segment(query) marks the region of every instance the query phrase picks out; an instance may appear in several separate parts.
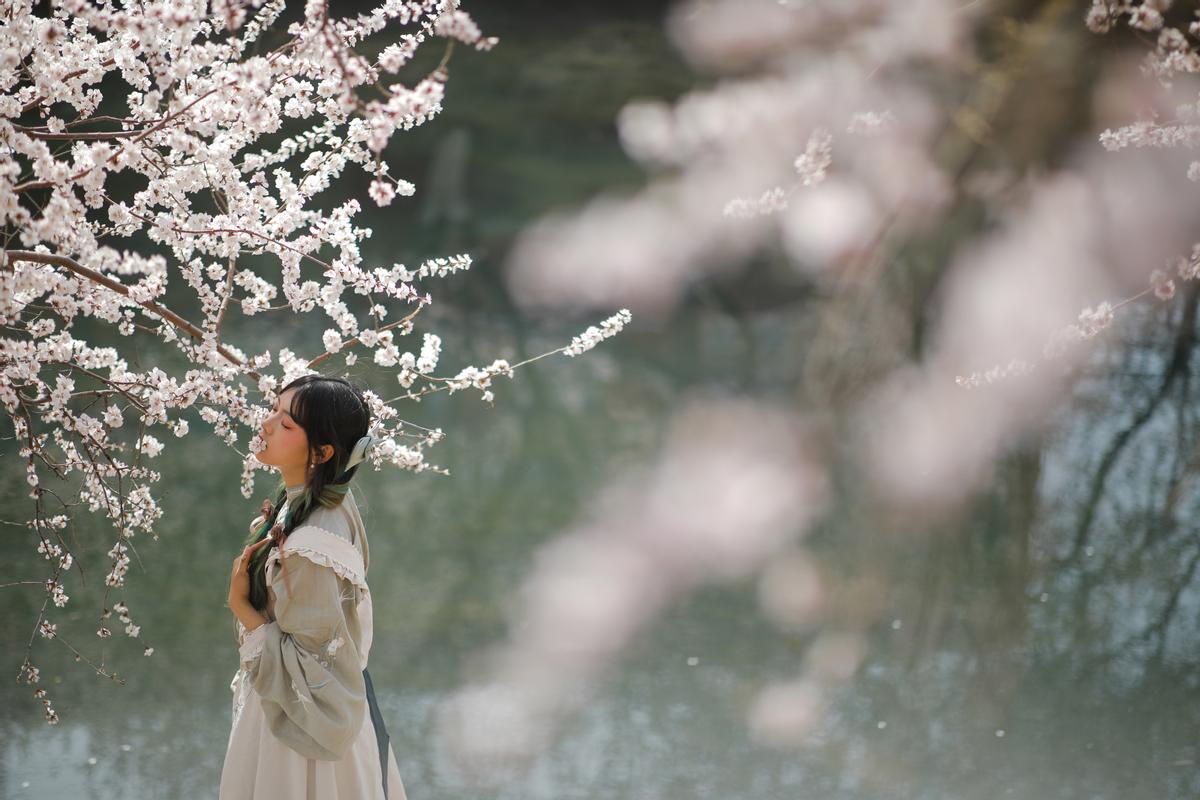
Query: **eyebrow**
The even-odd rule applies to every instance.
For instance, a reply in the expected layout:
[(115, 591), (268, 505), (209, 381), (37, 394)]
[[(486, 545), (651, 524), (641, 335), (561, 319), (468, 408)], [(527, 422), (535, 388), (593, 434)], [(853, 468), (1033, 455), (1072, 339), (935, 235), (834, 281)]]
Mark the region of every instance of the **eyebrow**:
[[(273, 409), (278, 409), (279, 405), (279, 400), (280, 399), (276, 398), (273, 404)], [(295, 419), (291, 412), (286, 409), (283, 413), (287, 414), (294, 422)]]

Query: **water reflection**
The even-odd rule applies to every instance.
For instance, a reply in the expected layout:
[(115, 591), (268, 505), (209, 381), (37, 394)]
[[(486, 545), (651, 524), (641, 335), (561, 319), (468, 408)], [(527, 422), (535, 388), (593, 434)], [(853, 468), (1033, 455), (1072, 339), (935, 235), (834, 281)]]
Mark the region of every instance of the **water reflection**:
[[(1125, 364), (1098, 364), (1050, 436), (1006, 461), (991, 492), (965, 516), (923, 537), (896, 535), (847, 503), (814, 542), (822, 568), (837, 576), (830, 626), (875, 616), (866, 663), (805, 746), (792, 753), (755, 744), (744, 720), (761, 685), (796, 672), (815, 632), (779, 632), (759, 613), (753, 584), (710, 587), (680, 604), (637, 641), (618, 669), (602, 678), (597, 699), (566, 728), (529, 774), (474, 796), (540, 798), (583, 797), (1187, 797), (1197, 789), (1196, 593), (1190, 581), (1196, 550), (1186, 522), (1192, 499), (1172, 486), (1186, 480), (1195, 420), (1183, 374), (1135, 435), (1123, 433), (1162, 386), (1165, 347), (1187, 316), (1170, 328), (1151, 318), (1130, 337), (1146, 337)], [(537, 545), (569, 521), (591, 484), (650, 454), (680, 393), (713, 384), (737, 355), (690, 350), (690, 336), (670, 334), (676, 369), (668, 374), (646, 353), (669, 345), (628, 338), (607, 349), (605, 358), (536, 366), (538, 379), (515, 381), (490, 412), (465, 397), (423, 407), (420, 421), (454, 431), (437, 456), (452, 478), (367, 473), (362, 487), (372, 545), (371, 583), (380, 609), (372, 666), (404, 773), (413, 797), (459, 797), (466, 789), (430, 743), (435, 703), (472, 671), (472, 654), (504, 635), (505, 611)], [(49, 729), (23, 687), (4, 689), (4, 784), (7, 797), (202, 797), (216, 785), (229, 724), (229, 683), (235, 660), (229, 612), (221, 607), (227, 563), (251, 506), (236, 494), (237, 459), (204, 438), (192, 437), (163, 467), (164, 516), (159, 543), (140, 541), (127, 602), (156, 655), (143, 660), (139, 644), (118, 635), (107, 641), (107, 663), (129, 682), (110, 686), (60, 657), (43, 657), (43, 677), (65, 722)], [(1104, 453), (1125, 436), (1078, 562), (1069, 550)], [(96, 580), (75, 593), (60, 632), (82, 643), (95, 634)], [(19, 643), (41, 593), (8, 594), (2, 613), (10, 651)], [(719, 338), (730, 320), (722, 314), (697, 310), (680, 328)], [(773, 340), (787, 334), (783, 318), (750, 334)], [(99, 552), (108, 545), (82, 519), (79, 536)], [(31, 556), (9, 545), (5, 554), (32, 567)], [(504, 337), (500, 325), (478, 345), (485, 348)], [(566, 397), (547, 387), (557, 382), (579, 388)], [(20, 475), (5, 480), (11, 505)]]

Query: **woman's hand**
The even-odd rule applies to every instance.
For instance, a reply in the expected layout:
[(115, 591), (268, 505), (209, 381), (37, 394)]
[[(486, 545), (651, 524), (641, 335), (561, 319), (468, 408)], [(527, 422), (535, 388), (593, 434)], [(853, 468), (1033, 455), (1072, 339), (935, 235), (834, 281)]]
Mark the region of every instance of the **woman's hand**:
[(252, 555), (260, 547), (273, 541), (269, 536), (259, 541), (246, 547), (234, 560), (231, 574), (228, 599), (229, 607), (235, 610), (249, 603), (250, 586), (249, 579), (249, 566)]

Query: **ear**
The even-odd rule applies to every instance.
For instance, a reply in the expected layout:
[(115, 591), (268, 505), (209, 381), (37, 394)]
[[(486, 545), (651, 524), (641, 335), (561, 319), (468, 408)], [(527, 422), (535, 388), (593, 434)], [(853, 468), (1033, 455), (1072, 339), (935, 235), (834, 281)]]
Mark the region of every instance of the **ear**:
[(332, 458), (335, 452), (335, 448), (331, 445), (326, 445), (321, 448), (320, 461), (322, 464)]

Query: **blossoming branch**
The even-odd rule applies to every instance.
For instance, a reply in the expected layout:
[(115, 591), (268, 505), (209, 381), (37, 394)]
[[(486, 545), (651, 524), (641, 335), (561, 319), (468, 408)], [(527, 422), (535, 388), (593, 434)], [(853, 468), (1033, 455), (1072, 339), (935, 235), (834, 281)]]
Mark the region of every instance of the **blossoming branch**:
[[(108, 638), (109, 594), (124, 587), (132, 538), (140, 531), (151, 535), (162, 510), (149, 490), (160, 474), (145, 464), (164, 450), (163, 430), (179, 438), (189, 433), (189, 408), (233, 449), (244, 431), (254, 434), (269, 411), (256, 401), (336, 355), (351, 365), (361, 356), (395, 372), (404, 393), (391, 400), (366, 392), (380, 442), (370, 457), (376, 471), (385, 463), (413, 471), (442, 471), (425, 460), (425, 449), (444, 435), (404, 421), (390, 403), (436, 391), (475, 388), (491, 402), (490, 380), (513, 369), (502, 360), (446, 378), (435, 375), (442, 340), (425, 332), (417, 354), (403, 348), (421, 310), (433, 302), (423, 283), (470, 267), (469, 255), (432, 256), (415, 267), (366, 263), (360, 248), (373, 231), (359, 223), (360, 199), (325, 200), (326, 190), (358, 173), (370, 202), (383, 207), (417, 192), (414, 183), (392, 172), (384, 156), (394, 136), (435, 119), (442, 107), (454, 47), (488, 50), (496, 45), (453, 0), (387, 0), (367, 12), (339, 18), (324, 0), (289, 9), (282, 0), (153, 0), (130, 7), (108, 2), (10, 0), (0, 10), (0, 395), (24, 462), (34, 510), (28, 522), (50, 575), (3, 586), (43, 586), (45, 593), (18, 678), (33, 685), (40, 677), (29, 655), (38, 637), (59, 641), (102, 676), (121, 679), (68, 642), (46, 612), (67, 605), (66, 575), (75, 564), (65, 533), (74, 507), (107, 517), (118, 533), (109, 555), (99, 638)], [(287, 348), (250, 353), (224, 335), (230, 310), (249, 317), (286, 309), (324, 317), (323, 352), (304, 357)], [(150, 336), (182, 352), (190, 367), (182, 374), (130, 368), (126, 342)], [(628, 314), (551, 353), (575, 354), (618, 331)], [(88, 317), (115, 327), (114, 345), (99, 345), (78, 334), (77, 323)], [(194, 318), (167, 304), (169, 280), (185, 284), (199, 311)], [(442, 50), (435, 67), (410, 76), (419, 47), (434, 41)], [(129, 638), (141, 632), (123, 600), (112, 603)], [(249, 499), (258, 463), (245, 452), (241, 491)], [(68, 498), (42, 480), (78, 478), (78, 497)], [(38, 690), (49, 723), (59, 719), (43, 689)]]

